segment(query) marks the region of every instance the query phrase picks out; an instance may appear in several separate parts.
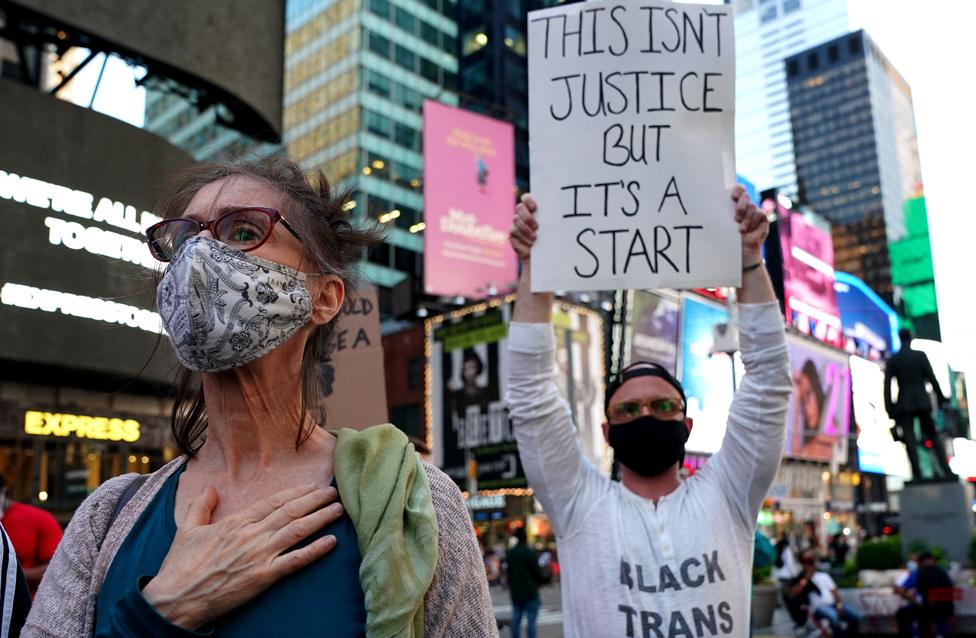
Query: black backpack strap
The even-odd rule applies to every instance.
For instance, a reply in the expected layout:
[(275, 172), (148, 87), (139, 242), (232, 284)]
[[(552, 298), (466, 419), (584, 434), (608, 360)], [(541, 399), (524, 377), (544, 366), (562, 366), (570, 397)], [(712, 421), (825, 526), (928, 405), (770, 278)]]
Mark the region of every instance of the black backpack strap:
[(124, 507), (132, 498), (147, 480), (150, 474), (140, 474), (128, 484), (116, 503), (107, 525), (106, 532), (110, 529)]

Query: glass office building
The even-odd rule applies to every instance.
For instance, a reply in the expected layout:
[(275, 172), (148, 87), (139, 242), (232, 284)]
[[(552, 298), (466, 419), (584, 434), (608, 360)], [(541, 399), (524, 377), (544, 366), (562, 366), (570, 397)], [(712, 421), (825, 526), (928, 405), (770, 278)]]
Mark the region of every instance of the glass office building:
[(459, 46), (459, 90), (461, 107), (513, 123), (515, 131), (516, 179), (521, 191), (529, 189), (528, 110), (527, 42), (526, 17), (528, 12), (547, 7), (576, 1), (561, 2), (557, 0), (485, 0), (481, 2), (461, 2), (458, 6), (457, 20), (460, 37)]
[(836, 267), (862, 279), (890, 305), (894, 303), (888, 243), (903, 238), (905, 228), (902, 206), (921, 180), (910, 87), (863, 30), (858, 31), (787, 58), (785, 65), (788, 79), (790, 109), (799, 199), (832, 222)]
[(292, 0), (287, 4), (284, 103), (284, 141), (289, 155), (309, 170), (322, 170), (338, 187), (355, 191), (357, 215), (379, 220), (389, 228), (386, 243), (370, 253), (363, 273), (380, 288), (381, 309), (387, 316), (404, 314), (413, 308), (413, 296), (420, 293), (423, 249), (422, 104), (426, 98), (457, 106), (457, 6), (454, 0)]
[(166, 139), (172, 144), (187, 152), (199, 161), (211, 161), (240, 158), (268, 156), (281, 150), (280, 144), (257, 140), (229, 126), (230, 117), (223, 105), (214, 105), (201, 110), (189, 95), (172, 90), (162, 90), (151, 86), (146, 89), (145, 119), (144, 128)]
[(792, 195), (796, 193), (796, 179), (784, 59), (810, 47), (847, 33), (850, 27), (846, 0), (736, 0), (732, 3), (735, 14), (736, 80), (736, 109), (735, 128), (737, 172), (752, 181), (760, 191), (773, 188)]

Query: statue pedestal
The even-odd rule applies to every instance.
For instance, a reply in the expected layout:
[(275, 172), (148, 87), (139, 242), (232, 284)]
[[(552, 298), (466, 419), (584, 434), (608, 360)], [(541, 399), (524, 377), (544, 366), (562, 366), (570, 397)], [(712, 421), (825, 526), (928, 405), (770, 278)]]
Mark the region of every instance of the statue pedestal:
[(900, 500), (901, 507), (900, 518), (902, 549), (907, 559), (909, 545), (916, 540), (931, 546), (938, 546), (945, 550), (947, 559), (964, 564), (967, 560), (968, 549), (973, 530), (973, 485), (957, 481), (912, 481), (905, 483)]

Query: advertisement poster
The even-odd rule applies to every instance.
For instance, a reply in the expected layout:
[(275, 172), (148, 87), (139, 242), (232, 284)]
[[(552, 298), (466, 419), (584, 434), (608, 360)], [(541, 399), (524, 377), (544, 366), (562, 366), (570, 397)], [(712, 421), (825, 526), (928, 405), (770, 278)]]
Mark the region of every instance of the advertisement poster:
[(603, 437), (602, 426), (604, 419), (604, 377), (603, 321), (599, 313), (567, 304), (557, 304), (553, 312), (553, 322), (556, 341), (556, 383), (561, 395), (569, 404), (584, 455), (596, 468), (609, 473), (610, 463), (608, 447)]
[(651, 0), (633, 4), (594, 0), (583, 3), (568, 3), (528, 13), (529, 126), (531, 190), (539, 203), (541, 232), (533, 248), (532, 290), (539, 291), (710, 287), (740, 284), (741, 249), (729, 194), (736, 181), (734, 162), (734, 43), (732, 6), (683, 4)]
[[(333, 336), (332, 348), (329, 358), (321, 368), (321, 380), (325, 395), (326, 423), (329, 428), (349, 428), (360, 429), (388, 422), (387, 398), (382, 381), (384, 377), (384, 362), (380, 326), (377, 290), (371, 286), (348, 294)], [(377, 380), (373, 384), (362, 380)]]
[(426, 294), (479, 299), (512, 289), (517, 277), (516, 255), (509, 246), (508, 235), (515, 204), (514, 132), (511, 124), (428, 100), (423, 105), (424, 129), (424, 290)]
[[(471, 312), (454, 318), (430, 323), (430, 374), (429, 405), (431, 411), (434, 446), (434, 461), (464, 490), (485, 490), (526, 487), (527, 483), (520, 462), (515, 439), (504, 398), (507, 379), (507, 327), (509, 310), (507, 306), (499, 306), (480, 313)], [(469, 481), (468, 468), (473, 462), (477, 468), (475, 482)]]
[[(434, 444), (432, 460), (464, 490), (484, 491), (527, 487), (512, 427), (504, 400), (508, 376), (507, 328), (512, 306), (506, 303), (478, 311), (463, 310), (456, 314), (433, 318), (427, 322), (427, 332), (430, 373), (427, 394), (428, 423)], [(594, 466), (608, 475), (610, 468), (610, 455), (602, 434), (604, 377), (603, 321), (598, 312), (559, 302), (553, 309), (553, 324), (556, 342), (554, 378), (560, 394), (569, 404), (583, 453)], [(475, 477), (469, 477), (468, 468), (475, 468)]]
[(714, 352), (717, 334), (728, 321), (728, 313), (724, 307), (689, 296), (684, 296), (682, 301), (680, 379), (687, 396), (687, 415), (693, 419), (693, 428), (686, 446), (686, 451), (710, 454), (718, 452), (725, 434), (729, 409), (735, 389), (743, 372), (740, 360), (737, 354), (733, 357), (723, 352)]
[(818, 227), (799, 213), (791, 211), (777, 204), (779, 213), (779, 230), (782, 255), (782, 267), (786, 315), (791, 324), (796, 326), (802, 333), (811, 334), (820, 340), (837, 346), (841, 345), (841, 321), (834, 285), (834, 258), (832, 238), (829, 230)]
[(672, 374), (676, 374), (678, 336), (679, 304), (676, 299), (648, 291), (635, 291), (632, 296), (630, 318), (628, 322), (629, 340), (629, 356), (626, 360), (625, 365), (643, 361), (659, 364)]
[(911, 477), (911, 471), (905, 446), (892, 438), (890, 428), (893, 422), (887, 415), (884, 404), (884, 372), (881, 365), (858, 356), (851, 356), (849, 362), (853, 394), (854, 420), (857, 431), (858, 465), (861, 471), (895, 476), (907, 479)]
[(847, 354), (817, 344), (807, 339), (788, 334), (787, 338), (794, 389), (788, 408), (787, 421), (786, 454), (794, 457), (825, 462), (844, 463), (847, 457), (847, 438), (849, 429), (851, 378)]

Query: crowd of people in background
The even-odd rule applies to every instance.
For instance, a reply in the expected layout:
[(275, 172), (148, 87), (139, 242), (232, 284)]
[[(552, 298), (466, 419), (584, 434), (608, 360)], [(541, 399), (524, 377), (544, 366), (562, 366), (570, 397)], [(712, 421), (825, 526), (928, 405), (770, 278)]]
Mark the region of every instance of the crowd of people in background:
[[(813, 523), (807, 522), (800, 533), (792, 535), (782, 531), (775, 542), (773, 575), (780, 585), (782, 602), (794, 623), (799, 635), (808, 630), (810, 635), (856, 636), (864, 619), (863, 611), (844, 603), (838, 593), (838, 588), (832, 576), (844, 572), (858, 545), (868, 539), (854, 534), (851, 543), (843, 532), (832, 535), (824, 546), (819, 543)], [(937, 561), (936, 556), (930, 550), (910, 554), (903, 572), (892, 589), (904, 602), (894, 615), (899, 637), (906, 638), (934, 635), (945, 636), (955, 612), (954, 603), (956, 588), (952, 577)]]

